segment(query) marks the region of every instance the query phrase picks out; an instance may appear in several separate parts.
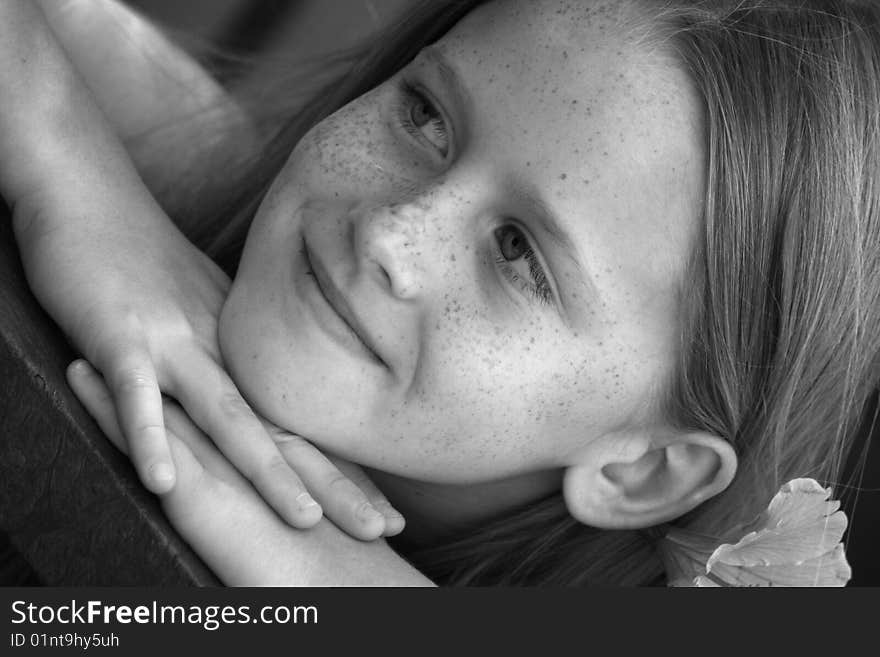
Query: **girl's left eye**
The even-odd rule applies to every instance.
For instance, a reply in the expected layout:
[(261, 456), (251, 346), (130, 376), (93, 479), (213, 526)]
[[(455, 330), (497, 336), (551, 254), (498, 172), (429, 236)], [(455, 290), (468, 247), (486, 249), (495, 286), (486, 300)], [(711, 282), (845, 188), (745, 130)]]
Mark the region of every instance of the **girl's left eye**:
[(528, 239), (521, 229), (512, 224), (506, 224), (494, 230), (494, 236), (498, 247), (497, 264), (505, 276), (522, 290), (543, 304), (551, 304), (554, 298), (553, 292), (539, 258), (533, 249)]
[(428, 98), (417, 89), (404, 82), (401, 89), (402, 97), (397, 109), (398, 119), (405, 130), (421, 141), (425, 141), (445, 158), (449, 150), (448, 132), (446, 123), (442, 115)]

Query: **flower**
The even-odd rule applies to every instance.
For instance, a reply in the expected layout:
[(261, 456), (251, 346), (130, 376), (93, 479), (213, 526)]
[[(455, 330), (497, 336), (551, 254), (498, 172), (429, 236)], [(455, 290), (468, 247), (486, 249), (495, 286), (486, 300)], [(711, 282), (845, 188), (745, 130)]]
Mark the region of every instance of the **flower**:
[(669, 586), (844, 586), (852, 576), (841, 539), (847, 525), (846, 515), (839, 509), (840, 501), (830, 500), (831, 488), (823, 489), (815, 479), (799, 478), (784, 484), (747, 534), (734, 544), (726, 543), (716, 547), (716, 542), (709, 537), (685, 530), (673, 529), (666, 535), (662, 550), (669, 576)]

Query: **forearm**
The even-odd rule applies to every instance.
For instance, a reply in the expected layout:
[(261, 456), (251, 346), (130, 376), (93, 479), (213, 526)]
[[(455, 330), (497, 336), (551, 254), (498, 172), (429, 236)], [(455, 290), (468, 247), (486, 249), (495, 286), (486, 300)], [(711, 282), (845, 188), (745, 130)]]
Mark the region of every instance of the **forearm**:
[(210, 120), (243, 118), (237, 106), (214, 79), (189, 55), (173, 43), (152, 23), (117, 0), (36, 0), (42, 7), (50, 28), (91, 91), (99, 105), (123, 141), (158, 128), (179, 123), (214, 112)]
[(351, 537), (325, 518), (309, 530), (299, 530), (284, 522), (248, 483), (192, 424), (188, 417), (166, 406), (165, 420), (169, 423), (172, 453), (179, 475), (176, 487), (163, 498), (163, 506), (173, 525), (222, 580), (229, 585), (350, 586), (428, 586), (432, 583), (392, 550), (383, 540), (365, 542)]
[[(0, 4), (0, 192), (15, 209), (16, 225), (29, 224), (37, 213), (55, 217), (51, 209), (27, 207), (26, 199), (39, 197), (42, 205), (54, 196), (68, 221), (77, 208), (94, 223), (116, 204), (130, 218), (144, 224), (168, 221), (166, 214), (142, 210), (153, 205), (156, 194), (168, 213), (175, 213), (175, 184), (193, 171), (208, 171), (210, 159), (218, 157), (218, 147), (227, 162), (250, 150), (256, 136), (252, 126), (238, 106), (201, 67), (141, 17), (114, 0), (13, 0)], [(81, 202), (91, 198), (91, 203), (71, 203), (68, 194), (79, 189)]]
[[(87, 207), (89, 199), (113, 199), (122, 188), (136, 202), (149, 204), (149, 196), (140, 181), (123, 146), (56, 40), (39, 8), (28, 0), (8, 0), (0, 4), (0, 96), (3, 100), (0, 110), (0, 192), (13, 209), (15, 226), (18, 236), (37, 217), (52, 215), (53, 204), (75, 214), (80, 201)], [(40, 207), (31, 206), (38, 198)]]
[(365, 542), (349, 537), (326, 519), (310, 530), (298, 530), (286, 524), (272, 512), (258, 496), (229, 490), (229, 494), (205, 496), (196, 495), (177, 503), (179, 508), (167, 508), (173, 523), (195, 550), (228, 586), (432, 586), (431, 582), (392, 550), (384, 540)]
[(253, 543), (253, 548), (261, 551), (255, 552), (249, 547), (243, 552), (241, 561), (232, 565), (227, 557), (218, 571), (227, 585), (296, 586), (433, 586), (431, 582), (392, 550), (384, 540), (362, 542), (345, 535), (328, 521), (322, 520), (317, 527), (307, 530), (298, 530), (278, 521), (269, 533)]
[(192, 170), (206, 170), (211, 157), (211, 149), (222, 143), (228, 157), (238, 150), (247, 151), (255, 139), (255, 130), (245, 112), (202, 66), (149, 21), (117, 0), (36, 0), (42, 5), (50, 27), (116, 132), (126, 146), (136, 166), (154, 192)]

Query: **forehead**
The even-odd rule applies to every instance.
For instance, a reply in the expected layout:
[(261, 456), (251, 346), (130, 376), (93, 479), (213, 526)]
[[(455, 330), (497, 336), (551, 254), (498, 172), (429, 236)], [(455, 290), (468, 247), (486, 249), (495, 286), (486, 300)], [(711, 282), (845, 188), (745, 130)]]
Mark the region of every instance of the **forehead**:
[(699, 104), (688, 79), (667, 54), (654, 47), (647, 21), (630, 2), (568, 2), (561, 0), (497, 0), (479, 8), (463, 20), (437, 45), (457, 68), (473, 100), (473, 151), (490, 155), (495, 166), (532, 186), (560, 217), (576, 243), (583, 246), (582, 260), (596, 275), (612, 267), (649, 296), (678, 280), (693, 233), (702, 186)]

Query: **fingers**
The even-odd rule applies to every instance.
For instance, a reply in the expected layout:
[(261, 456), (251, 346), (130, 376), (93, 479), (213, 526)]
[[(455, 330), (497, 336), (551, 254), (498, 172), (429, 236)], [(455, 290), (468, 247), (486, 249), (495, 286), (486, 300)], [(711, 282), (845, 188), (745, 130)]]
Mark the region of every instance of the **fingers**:
[(251, 482), (261, 495), (285, 521), (298, 528), (310, 528), (319, 521), (323, 513), (321, 506), (312, 498), (303, 482), (286, 461), (259, 419), (241, 396), (233, 382), (217, 363), (205, 354), (194, 354), (183, 363), (183, 359), (172, 365), (170, 393), (176, 398), (199, 427), (208, 434), (229, 461)]
[(77, 397), (89, 413), (96, 421), (103, 432), (121, 452), (128, 454), (127, 445), (118, 424), (113, 400), (102, 376), (86, 361), (81, 359), (73, 361), (68, 367), (66, 372), (68, 382)]
[[(201, 479), (201, 474), (210, 470), (212, 477), (231, 483), (240, 484), (241, 477), (195, 426), (177, 405), (163, 398), (163, 412), (167, 422), (166, 434), (169, 439), (169, 446), (177, 471), (185, 476), (175, 482), (173, 497), (186, 499), (194, 497), (193, 488), (204, 483)], [(67, 370), (67, 379), (77, 397), (105, 434), (117, 448), (128, 455), (128, 447), (117, 420), (114, 400), (102, 376), (87, 361), (80, 359), (71, 363)], [(173, 496), (165, 494), (166, 503)]]
[(296, 470), (310, 491), (321, 504), (328, 519), (350, 535), (361, 540), (372, 540), (389, 533), (388, 519), (379, 505), (395, 520), (390, 531), (400, 532), (404, 520), (391, 506), (374, 485), (361, 473), (362, 483), (355, 482), (348, 473), (344, 473), (326, 456), (302, 437), (277, 429), (269, 431), (287, 462)]
[(162, 398), (152, 358), (144, 341), (128, 335), (114, 343), (107, 344), (102, 359), (107, 364), (102, 367), (105, 379), (114, 401), (119, 428), (125, 438), (129, 455), (144, 485), (153, 492), (159, 494), (169, 491), (175, 484), (175, 472), (166, 434), (162, 408)]
[(384, 516), (385, 526), (383, 536), (393, 536), (402, 532), (405, 526), (405, 520), (402, 514), (395, 509), (385, 496), (367, 475), (361, 467), (347, 461), (328, 456), (329, 460), (356, 486), (361, 490), (374, 507)]
[[(318, 522), (323, 514), (353, 537), (368, 540), (398, 534), (405, 527), (403, 518), (360, 468), (346, 461), (330, 459), (303, 438), (265, 424), (250, 409), (220, 367), (206, 356), (211, 372), (186, 386), (177, 383), (175, 393), (186, 408), (186, 412), (172, 404), (163, 406), (161, 394), (157, 403), (163, 424), (162, 438), (166, 436), (165, 429), (182, 438), (214, 474), (231, 482), (243, 474), (286, 521), (297, 528), (308, 528)], [(121, 391), (112, 396), (101, 374), (84, 361), (75, 361), (68, 370), (69, 380), (75, 392), (114, 444), (130, 455), (135, 452), (136, 440), (126, 440), (122, 424), (124, 415), (131, 424), (148, 421), (151, 412), (149, 390), (156, 383), (142, 375), (132, 376), (126, 386), (124, 370), (120, 368)], [(190, 415), (213, 439), (222, 454), (201, 433), (186, 414)], [(142, 458), (152, 458), (151, 444), (140, 444)], [(130, 348), (127, 352), (128, 365), (139, 361)], [(120, 401), (127, 401), (125, 409), (120, 408)], [(169, 444), (164, 445), (170, 461)], [(199, 435), (188, 441), (189, 434)]]
[(212, 476), (229, 484), (250, 486), (204, 433), (195, 425), (193, 421), (178, 404), (170, 400), (166, 399), (164, 403), (164, 411), (166, 422), (166, 429), (169, 435), (185, 445), (191, 454)]

